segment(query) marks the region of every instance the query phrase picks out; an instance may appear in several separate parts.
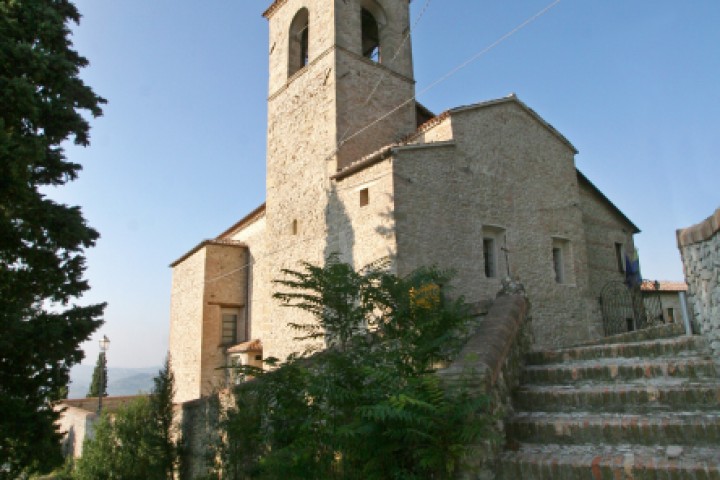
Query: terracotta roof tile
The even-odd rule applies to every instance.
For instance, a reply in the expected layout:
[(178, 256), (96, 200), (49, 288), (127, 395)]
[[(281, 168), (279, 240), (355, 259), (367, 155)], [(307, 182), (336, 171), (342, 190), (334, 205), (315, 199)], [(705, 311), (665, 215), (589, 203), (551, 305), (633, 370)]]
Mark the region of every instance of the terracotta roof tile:
[(179, 258), (170, 264), (170, 267), (174, 267), (186, 259), (205, 246), (212, 245), (229, 246), (247, 248), (247, 245), (243, 242), (233, 240), (225, 239), (208, 239), (201, 242)]
[[(663, 292), (678, 292), (687, 291), (688, 287), (685, 282), (671, 281), (658, 281), (660, 287), (658, 291)], [(655, 281), (651, 280), (643, 280), (641, 287), (641, 291), (647, 292), (656, 291)]]
[(255, 339), (250, 341), (249, 341), (238, 344), (228, 348), (226, 353), (234, 353), (257, 352), (261, 352), (263, 349), (263, 347), (260, 339)]
[(288, 1), (286, 0), (275, 0), (264, 12), (262, 15), (263, 17), (268, 18), (278, 9)]
[(230, 235), (235, 233), (236, 231), (257, 219), (262, 217), (265, 213), (266, 208), (266, 204), (264, 203), (255, 209), (242, 218), (230, 227), (221, 233), (216, 237), (217, 240), (221, 240)]

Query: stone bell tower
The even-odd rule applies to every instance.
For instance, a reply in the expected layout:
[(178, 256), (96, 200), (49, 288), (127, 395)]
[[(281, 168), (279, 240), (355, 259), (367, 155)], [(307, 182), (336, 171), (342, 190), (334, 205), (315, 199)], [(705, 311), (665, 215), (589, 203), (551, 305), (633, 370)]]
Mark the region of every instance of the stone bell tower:
[[(412, 58), (409, 34), (409, 0), (277, 0), (263, 13), (269, 22), (269, 83), (267, 149), (266, 243), (265, 284), (280, 274), (280, 268), (299, 268), (299, 260), (322, 264), (327, 251), (329, 198), (332, 194), (332, 174), (364, 156), (413, 132), (416, 127)], [(267, 320), (255, 323), (257, 335), (272, 351), (273, 338), (293, 338), (293, 332), (283, 332), (285, 310), (273, 304), (263, 315)]]

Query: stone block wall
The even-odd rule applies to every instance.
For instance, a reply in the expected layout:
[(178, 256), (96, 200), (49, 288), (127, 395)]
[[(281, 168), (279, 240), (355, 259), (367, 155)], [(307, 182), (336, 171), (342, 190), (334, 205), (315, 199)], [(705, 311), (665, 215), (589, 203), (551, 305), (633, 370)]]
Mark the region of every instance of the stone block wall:
[(210, 478), (213, 470), (215, 449), (220, 443), (220, 425), (222, 410), (222, 405), (220, 393), (215, 394), (181, 404), (175, 407), (175, 419), (178, 426), (180, 451), (179, 480), (190, 480), (198, 478)]
[(245, 311), (247, 316), (248, 332), (249, 339), (259, 338), (253, 327), (256, 321), (259, 322), (266, 317), (266, 309), (268, 308), (269, 282), (267, 278), (267, 264), (270, 258), (265, 243), (266, 224), (265, 209), (263, 205), (228, 231), (221, 234), (218, 238), (232, 240), (243, 243), (248, 246), (248, 253), (246, 271), (246, 280), (248, 284), (248, 288)]
[(492, 426), (494, 436), (480, 444), (467, 446), (461, 471), (457, 478), (464, 480), (495, 479), (497, 457), (504, 446), (505, 434), (505, 421), (512, 413), (512, 393), (519, 385), (526, 355), (529, 351), (532, 344), (530, 305), (521, 286), (515, 282), (505, 281), (502, 292), (492, 305), (476, 332), (471, 336), (456, 360), (447, 368), (438, 372), (445, 385), (452, 385), (470, 377), (473, 381), (478, 395), (487, 395), (489, 402), (488, 413), (499, 420)]
[(58, 408), (63, 408), (60, 418), (57, 424), (59, 431), (63, 434), (63, 438), (61, 442), (63, 454), (75, 458), (79, 458), (82, 454), (84, 439), (93, 437), (93, 425), (97, 419), (96, 412), (73, 406), (61, 403)]
[(720, 207), (712, 215), (699, 224), (677, 231), (677, 240), (684, 268), (685, 278), (688, 285), (688, 301), (690, 309), (694, 314), (693, 322), (699, 329), (701, 335), (707, 337), (716, 356), (720, 357)]
[[(404, 274), (421, 265), (434, 265), (455, 270), (454, 294), (462, 295), (470, 302), (492, 299), (500, 287), (500, 280), (509, 275), (521, 279), (534, 306), (534, 336), (539, 345), (566, 345), (598, 336), (597, 322), (588, 315), (588, 278), (586, 245), (573, 148), (518, 101), (509, 99), (449, 111), (450, 120), (439, 122), (436, 128), (452, 129), (452, 141), (426, 143), (394, 149), (395, 207), (398, 273)], [(482, 239), (488, 230), (497, 236), (497, 271), (494, 277), (485, 277)], [(553, 248), (556, 242), (563, 242), (566, 279), (561, 283), (556, 282), (553, 267)], [(423, 136), (424, 142), (435, 137), (429, 130)], [(447, 138), (446, 133), (437, 138)]]
[(196, 252), (177, 265), (173, 267), (171, 296), (170, 319), (170, 334), (169, 347), (177, 389), (175, 397), (175, 402), (182, 402), (199, 397), (201, 380), (200, 375), (202, 346), (202, 324), (203, 314), (205, 249), (201, 249)]
[(633, 239), (633, 235), (636, 231), (632, 225), (621, 219), (601, 195), (582, 175), (579, 182), (580, 194), (580, 205), (585, 232), (588, 261), (589, 283), (589, 292), (590, 300), (588, 304), (598, 336), (603, 335), (599, 298), (603, 287), (609, 282), (625, 282), (625, 270), (618, 265), (615, 248), (616, 243), (623, 245), (623, 252), (631, 255), (635, 248)]
[(340, 260), (360, 269), (371, 263), (383, 258), (393, 258), (396, 252), (394, 237), (393, 177), (391, 161), (387, 159), (349, 177), (340, 179), (334, 184), (328, 208), (328, 253), (337, 252), (340, 256)]
[[(64, 455), (77, 458), (82, 455), (84, 440), (93, 438), (95, 424), (99, 418), (97, 414), (98, 402), (97, 396), (77, 399), (67, 399), (57, 403), (53, 408), (60, 413), (60, 417), (56, 424), (63, 437), (61, 443)], [(136, 395), (132, 396), (103, 397), (103, 413), (113, 413), (119, 408), (145, 395)]]
[(221, 311), (223, 307), (244, 308), (247, 294), (247, 271), (244, 267), (249, 259), (245, 245), (220, 240), (203, 242), (173, 264), (173, 279), (171, 301), (170, 351), (177, 388), (174, 402), (182, 402), (194, 399), (224, 385), (224, 372), (216, 368), (225, 365), (224, 347), (221, 343)]

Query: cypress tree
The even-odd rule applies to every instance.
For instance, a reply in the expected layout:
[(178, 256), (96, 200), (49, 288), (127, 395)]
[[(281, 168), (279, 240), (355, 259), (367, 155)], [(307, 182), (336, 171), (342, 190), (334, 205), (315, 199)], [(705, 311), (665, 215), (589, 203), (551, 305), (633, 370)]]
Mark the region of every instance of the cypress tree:
[(90, 287), (84, 277), (85, 265), (84, 251), (94, 245), (100, 235), (87, 225), (79, 207), (56, 202), (47, 197), (48, 187), (58, 187), (78, 177), (81, 166), (66, 159), (63, 145), (68, 139), (81, 146), (89, 145), (89, 116), (100, 116), (102, 100), (79, 78), (79, 71), (89, 63), (72, 48), (70, 22), (79, 23), (80, 14), (70, 0), (0, 0), (0, 413), (0, 477), (22, 478), (34, 472), (45, 472), (61, 464), (60, 434), (55, 424), (60, 414), (53, 409), (53, 403), (62, 398), (69, 380), (69, 369), (84, 357), (80, 346), (102, 323), (103, 304), (79, 306), (77, 300)]
[(93, 373), (90, 387), (86, 397), (98, 397), (100, 396), (107, 397), (107, 384), (108, 378), (105, 352), (100, 352)]

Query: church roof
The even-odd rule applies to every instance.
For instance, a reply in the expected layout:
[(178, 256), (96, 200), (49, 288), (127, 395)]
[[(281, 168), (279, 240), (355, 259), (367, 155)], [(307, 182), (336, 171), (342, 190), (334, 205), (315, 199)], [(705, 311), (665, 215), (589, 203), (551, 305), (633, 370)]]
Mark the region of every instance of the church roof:
[(202, 248), (209, 245), (229, 246), (236, 247), (247, 248), (247, 245), (245, 243), (233, 240), (225, 239), (208, 239), (201, 242), (179, 258), (170, 264), (170, 267), (174, 267), (181, 263)]
[(506, 97), (501, 98), (464, 106), (456, 107), (449, 110), (449, 114), (462, 112), (477, 109), (490, 107), (507, 103), (514, 103), (518, 105), (529, 114), (563, 143), (569, 147), (576, 155), (579, 151), (573, 146), (571, 142), (556, 129), (522, 101), (513, 93), (512, 93)]
[(265, 202), (242, 218), (230, 227), (221, 233), (215, 238), (222, 239), (246, 226), (264, 215), (266, 207)]
[[(359, 159), (336, 172), (331, 178), (335, 180), (341, 180), (392, 156), (394, 150), (400, 147), (407, 146), (420, 135), (442, 122), (454, 113), (459, 113), (475, 109), (486, 108), (507, 103), (516, 103), (577, 155), (578, 150), (557, 130), (523, 102), (514, 93), (506, 97), (454, 108), (446, 111), (432, 118), (419, 126), (417, 130), (399, 142), (387, 145)], [(581, 172), (576, 168), (578, 181), (586, 185), (624, 221), (633, 229), (633, 233), (640, 233), (640, 229)], [(448, 146), (453, 142), (444, 141), (417, 145), (423, 148)]]
[(263, 12), (262, 16), (266, 18), (268, 18), (279, 8), (284, 4), (285, 4), (287, 0), (276, 0)]
[[(513, 93), (506, 97), (464, 106), (456, 107), (431, 118), (422, 124), (412, 133), (397, 143), (387, 145), (367, 155), (348, 165), (334, 174), (333, 179), (339, 180), (381, 161), (391, 156), (394, 148), (408, 145), (420, 135), (441, 123), (454, 113), (459, 113), (477, 109), (486, 108), (507, 103), (515, 103), (536, 120), (576, 154), (578, 150), (557, 130), (523, 102)], [(431, 143), (425, 143), (423, 147), (436, 146)], [(420, 105), (426, 112), (431, 113), (426, 107)], [(449, 142), (437, 142), (445, 145)]]
[(576, 168), (577, 175), (578, 177), (578, 181), (586, 185), (605, 203), (617, 214), (627, 223), (632, 227), (634, 235), (635, 234), (642, 232), (610, 199), (584, 175), (580, 170)]

